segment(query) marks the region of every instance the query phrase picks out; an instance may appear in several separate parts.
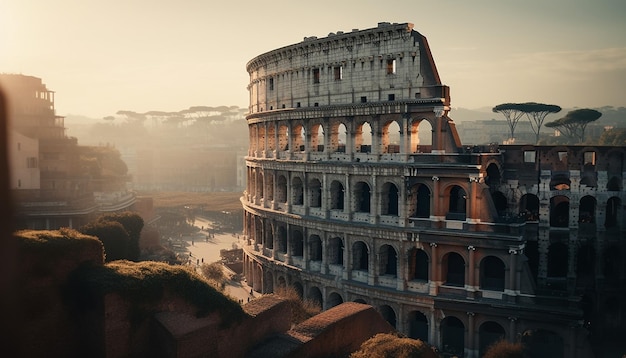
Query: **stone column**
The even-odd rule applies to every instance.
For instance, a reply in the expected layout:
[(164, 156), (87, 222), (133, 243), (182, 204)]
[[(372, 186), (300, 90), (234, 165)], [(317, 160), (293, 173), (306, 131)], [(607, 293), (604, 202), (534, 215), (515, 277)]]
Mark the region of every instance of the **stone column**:
[(350, 256), (349, 254), (351, 250), (348, 248), (349, 244), (347, 235), (344, 235), (343, 240), (344, 247), (343, 254), (343, 273), (342, 277), (344, 280), (348, 280), (350, 276), (351, 270), (351, 266), (349, 263)]
[(509, 249), (510, 258), (509, 267), (509, 276), (508, 283), (505, 287), (504, 293), (511, 296), (516, 296), (520, 290), (517, 286), (516, 278), (517, 274), (517, 261), (518, 249)]
[(440, 178), (437, 176), (433, 176), (432, 179), (433, 183), (432, 204), (432, 208), (431, 213), (432, 211), (433, 216), (441, 218), (445, 217), (445, 213), (446, 211), (442, 201), (443, 200), (441, 196), (440, 189), (440, 182), (439, 184)]
[(517, 337), (516, 326), (517, 317), (511, 316), (508, 317), (509, 321), (509, 325), (508, 340), (511, 342), (515, 342), (517, 341)]
[(286, 252), (284, 256), (286, 265), (287, 264), (291, 264), (292, 245), (291, 230), (291, 224), (287, 223), (286, 234)]
[(475, 280), (475, 269), (476, 271), (475, 264), (475, 247), (471, 245), (467, 247), (468, 251), (469, 258), (468, 269), (466, 289), (468, 289), (467, 298), (471, 299), (475, 299), (475, 294), (477, 286)]
[[(325, 231), (320, 238), (322, 241), (322, 257), (321, 268), (320, 270), (321, 274), (327, 274), (328, 272), (328, 235)], [(324, 298), (324, 302), (326, 301)]]
[(477, 206), (478, 208), (478, 183), (480, 179), (479, 177), (470, 177), (469, 180), (470, 186), (469, 184), (468, 203), (469, 209), (467, 217), (467, 222), (477, 222), (479, 218), (478, 211)]
[(440, 274), (441, 276), (440, 264), (437, 251), (437, 243), (430, 243), (431, 249), (431, 254), (430, 277), (430, 281), (429, 294), (432, 296), (438, 296), (438, 288), (441, 283)]
[(468, 317), (468, 321), (467, 340), (465, 346), (466, 346), (465, 350), (466, 352), (465, 357), (474, 357), (478, 355), (475, 348), (475, 335), (474, 320), (475, 312), (467, 312)]

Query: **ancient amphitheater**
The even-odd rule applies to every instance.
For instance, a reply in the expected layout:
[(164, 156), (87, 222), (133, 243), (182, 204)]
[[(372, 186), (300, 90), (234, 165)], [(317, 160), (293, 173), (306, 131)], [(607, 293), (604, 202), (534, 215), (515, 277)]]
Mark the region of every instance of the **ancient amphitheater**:
[[(624, 148), (594, 147), (556, 147), (528, 145), (463, 147), (450, 116), (450, 89), (442, 84), (426, 39), (409, 24), (380, 23), (376, 28), (333, 33), (324, 38), (306, 37), (302, 42), (267, 52), (249, 61), (249, 150), (246, 158), (247, 188), (242, 199), (245, 223), (244, 274), (256, 292), (268, 293), (280, 286), (292, 286), (304, 297), (319, 303), (325, 310), (348, 300), (373, 305), (398, 331), (436, 346), (447, 355), (479, 357), (490, 343), (503, 338), (513, 341), (530, 336), (544, 341), (542, 355), (557, 357), (586, 357), (589, 352), (585, 322), (597, 316), (607, 317), (624, 310), (623, 303), (614, 303), (624, 292), (624, 265), (617, 258), (624, 249), (624, 191)], [(612, 291), (600, 289), (621, 281)]]

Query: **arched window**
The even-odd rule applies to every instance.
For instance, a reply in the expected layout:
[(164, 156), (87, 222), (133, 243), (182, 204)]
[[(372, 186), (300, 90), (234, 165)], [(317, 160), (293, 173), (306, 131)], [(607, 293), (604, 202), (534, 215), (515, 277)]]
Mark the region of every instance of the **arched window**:
[(331, 210), (344, 210), (344, 188), (342, 184), (338, 181), (332, 181), (330, 188), (330, 198), (331, 204), (330, 206)]
[(524, 217), (528, 221), (539, 221), (539, 199), (536, 195), (532, 194), (526, 194), (521, 197), (519, 205), (520, 215)]
[(399, 153), (400, 135), (400, 127), (396, 121), (391, 121), (384, 125), (382, 129), (381, 147), (381, 153)]
[(569, 199), (565, 196), (560, 195), (550, 198), (550, 227), (569, 227)]
[(487, 175), (485, 179), (485, 184), (489, 186), (490, 187), (494, 187), (500, 184), (501, 179), (500, 170), (496, 164), (494, 163), (490, 163), (492, 164), (489, 164), (486, 170)]
[(481, 261), (480, 270), (480, 288), (485, 290), (500, 291), (504, 291), (505, 281), (505, 266), (501, 259), (494, 256), (487, 256)]
[(432, 128), (431, 123), (424, 119), (416, 120), (411, 123), (411, 135), (410, 139), (411, 147), (410, 153), (431, 153), (432, 137)]
[(445, 255), (442, 261), (442, 266), (445, 270), (443, 277), (445, 277), (445, 284), (451, 286), (456, 286), (463, 287), (465, 283), (465, 263), (463, 258), (457, 253), (452, 252)]
[(329, 264), (343, 265), (343, 256), (344, 246), (343, 241), (340, 237), (335, 237), (330, 239), (328, 251), (329, 257)]
[(292, 180), (292, 201), (293, 205), (303, 205), (303, 197), (304, 199), (303, 190), (303, 185), (302, 180), (298, 177), (294, 177)]
[(427, 186), (422, 184), (418, 186), (417, 194), (416, 217), (421, 218), (430, 218), (431, 193)]
[(315, 178), (311, 180), (310, 179), (308, 191), (309, 191), (309, 203), (310, 207), (317, 208), (321, 207), (322, 199), (322, 195), (321, 184), (320, 180), (319, 180)]
[(278, 225), (277, 234), (278, 252), (283, 253), (287, 253), (287, 234), (286, 229), (283, 225), (279, 226)]
[(336, 306), (344, 302), (342, 296), (339, 294), (335, 292), (331, 292), (333, 293), (330, 293), (327, 301), (328, 303), (328, 309)]
[(368, 271), (369, 263), (369, 258), (367, 246), (361, 241), (356, 241), (353, 245), (352, 249), (353, 265), (353, 270), (357, 270)]
[(381, 204), (382, 208), (381, 213), (383, 215), (398, 216), (398, 206), (399, 202), (398, 197), (398, 189), (395, 184), (387, 182), (383, 185), (382, 189), (381, 198)]
[(408, 334), (409, 338), (422, 340), (424, 342), (428, 342), (428, 334), (429, 330), (427, 317), (421, 312), (417, 311), (410, 311), (408, 317), (408, 321), (409, 325)]
[(303, 255), (303, 236), (302, 231), (298, 230), (292, 230), (290, 240), (291, 238), (291, 255), (295, 256), (296, 257), (302, 257)]
[(595, 223), (595, 215), (596, 199), (592, 196), (588, 195), (581, 198), (579, 206), (579, 218), (578, 223)]
[(452, 316), (447, 316), (440, 322), (441, 336), (441, 351), (448, 356), (456, 356), (460, 357), (464, 356), (464, 349), (465, 327), (461, 320)]
[(370, 124), (366, 122), (357, 127), (355, 134), (355, 146), (356, 152), (367, 153), (371, 153), (372, 137), (372, 133)]
[(395, 328), (396, 326), (396, 314), (392, 307), (388, 305), (383, 305), (379, 307), (379, 309), (380, 313), (383, 317), (391, 326)]
[(429, 281), (428, 273), (429, 267), (429, 262), (427, 254), (423, 250), (415, 248), (412, 248), (409, 252), (409, 280)]
[(621, 216), (621, 202), (620, 198), (616, 197), (611, 197), (607, 202), (606, 206), (605, 217), (605, 222), (604, 224), (606, 229), (617, 227), (619, 226), (619, 222), (618, 218)]
[(457, 186), (453, 186), (450, 191), (449, 198), (449, 215), (447, 215), (448, 218), (454, 220), (465, 220), (466, 208), (466, 202), (467, 198), (466, 193), (461, 187)]
[(312, 126), (311, 131), (310, 147), (310, 151), (315, 152), (324, 152), (324, 130), (322, 124), (316, 124)]
[(370, 187), (367, 183), (363, 182), (357, 182), (354, 187), (354, 196), (355, 212), (370, 213), (370, 206), (371, 194)]
[(317, 235), (312, 235), (309, 239), (310, 250), (309, 255), (311, 260), (314, 261), (322, 261), (322, 245), (320, 237)]
[(287, 201), (287, 181), (285, 176), (283, 175), (279, 175), (278, 177), (277, 184), (276, 197), (276, 201), (280, 203), (286, 203)]
[(380, 273), (384, 275), (397, 276), (397, 254), (395, 250), (392, 246), (388, 245), (382, 245), (379, 252), (380, 264)]
[(316, 286), (312, 286), (309, 290), (308, 299), (316, 305), (321, 309), (323, 306), (323, 296), (321, 290), (317, 287)]

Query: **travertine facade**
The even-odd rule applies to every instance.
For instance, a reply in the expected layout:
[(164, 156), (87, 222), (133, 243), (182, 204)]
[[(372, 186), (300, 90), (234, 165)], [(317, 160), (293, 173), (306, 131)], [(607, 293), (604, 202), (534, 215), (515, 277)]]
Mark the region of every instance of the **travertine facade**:
[[(490, 343), (502, 337), (513, 341), (529, 330), (546, 341), (543, 355), (586, 358), (589, 349), (583, 322), (598, 314), (603, 300), (623, 297), (624, 264), (614, 260), (607, 269), (603, 256), (624, 253), (624, 179), (625, 148), (507, 146), (463, 147), (449, 114), (449, 87), (442, 85), (425, 38), (412, 29), (413, 25), (381, 23), (374, 29), (333, 34), (321, 39), (313, 38), (257, 56), (248, 63), (250, 102), (248, 120), (250, 141), (247, 163), (247, 188), (243, 197), (245, 228), (244, 271), (248, 281), (259, 292), (272, 292), (277, 286), (290, 285), (326, 309), (348, 300), (374, 305), (395, 328), (411, 337), (423, 339), (449, 354), (479, 357)], [(609, 272), (615, 289), (612, 294), (596, 286), (589, 290), (588, 280), (606, 286)], [(616, 304), (611, 315), (624, 313), (623, 304)]]

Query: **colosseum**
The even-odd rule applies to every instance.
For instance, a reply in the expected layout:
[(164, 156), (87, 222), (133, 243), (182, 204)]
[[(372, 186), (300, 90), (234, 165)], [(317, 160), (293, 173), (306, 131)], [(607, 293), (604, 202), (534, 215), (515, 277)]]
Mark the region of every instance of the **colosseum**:
[(373, 305), (398, 331), (436, 346), (446, 356), (480, 357), (494, 341), (535, 339), (543, 357), (589, 357), (589, 332), (603, 336), (624, 330), (625, 263), (620, 258), (625, 252), (625, 148), (609, 147), (514, 145), (463, 146), (450, 116), (450, 88), (442, 84), (426, 38), (407, 24), (379, 23), (376, 28), (333, 33), (324, 38), (306, 37), (302, 42), (264, 53), (249, 61), (249, 150), (246, 158), (247, 186), (242, 199), (244, 210), (244, 275), (256, 292), (270, 293), (280, 286), (293, 286), (300, 295), (327, 309), (349, 300)]

